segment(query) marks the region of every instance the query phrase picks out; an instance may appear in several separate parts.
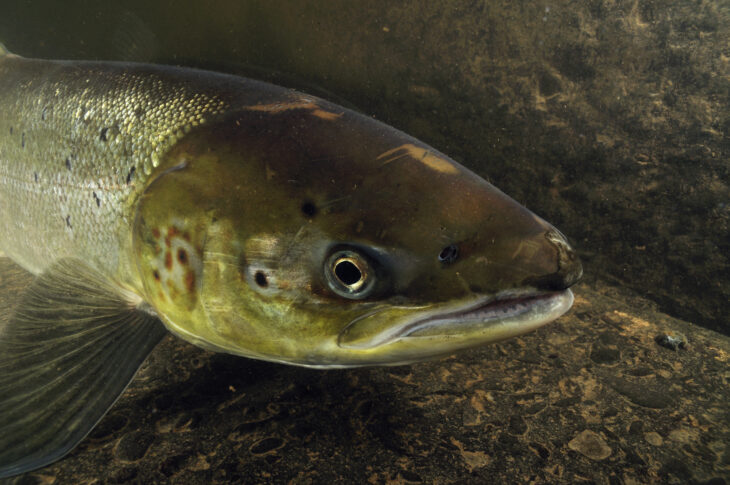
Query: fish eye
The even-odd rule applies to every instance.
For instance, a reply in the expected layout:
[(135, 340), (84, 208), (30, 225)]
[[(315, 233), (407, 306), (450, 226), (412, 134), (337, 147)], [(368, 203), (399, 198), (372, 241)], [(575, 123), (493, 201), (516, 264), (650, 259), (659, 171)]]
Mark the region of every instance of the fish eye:
[(353, 250), (340, 250), (334, 252), (327, 260), (325, 266), (325, 276), (330, 289), (340, 296), (352, 299), (359, 299), (367, 297), (373, 291), (375, 280), (375, 273), (371, 264), (365, 255)]

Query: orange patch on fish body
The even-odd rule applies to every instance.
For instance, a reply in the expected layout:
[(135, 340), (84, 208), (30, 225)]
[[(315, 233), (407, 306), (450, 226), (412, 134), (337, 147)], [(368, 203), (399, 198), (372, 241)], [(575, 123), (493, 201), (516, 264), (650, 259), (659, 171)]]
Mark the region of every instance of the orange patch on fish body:
[(413, 144), (405, 144), (380, 154), (376, 160), (385, 159), (383, 165), (393, 162), (404, 157), (409, 157), (417, 161), (438, 172), (450, 174), (455, 174), (459, 173), (459, 168), (452, 162), (440, 156), (425, 148), (419, 147)]
[(244, 108), (250, 111), (257, 111), (275, 114), (286, 111), (299, 109), (310, 110), (313, 116), (329, 121), (332, 121), (342, 116), (343, 113), (335, 113), (322, 109), (313, 99), (306, 97), (302, 97), (297, 100), (286, 103), (263, 104), (250, 106)]

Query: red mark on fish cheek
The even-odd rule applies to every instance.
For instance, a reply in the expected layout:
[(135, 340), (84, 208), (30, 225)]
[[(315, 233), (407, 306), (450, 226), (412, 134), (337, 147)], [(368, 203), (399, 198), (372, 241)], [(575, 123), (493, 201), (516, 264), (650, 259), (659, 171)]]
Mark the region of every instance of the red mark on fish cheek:
[(172, 268), (172, 256), (170, 251), (168, 249), (165, 254), (165, 267), (169, 270), (173, 269)]
[(171, 239), (178, 235), (179, 234), (179, 230), (174, 226), (170, 226), (167, 231), (165, 238), (165, 244), (168, 248), (171, 247)]
[(186, 252), (184, 249), (180, 248), (177, 253), (177, 258), (180, 263), (184, 265), (188, 263), (188, 257)]
[(196, 282), (195, 273), (192, 271), (188, 271), (185, 276), (185, 285), (188, 292), (188, 293), (192, 293), (194, 291), (195, 287), (195, 280)]
[(175, 286), (174, 282), (172, 279), (168, 279), (166, 282), (167, 289), (171, 299), (176, 300), (177, 299), (179, 295), (179, 291), (178, 290)]

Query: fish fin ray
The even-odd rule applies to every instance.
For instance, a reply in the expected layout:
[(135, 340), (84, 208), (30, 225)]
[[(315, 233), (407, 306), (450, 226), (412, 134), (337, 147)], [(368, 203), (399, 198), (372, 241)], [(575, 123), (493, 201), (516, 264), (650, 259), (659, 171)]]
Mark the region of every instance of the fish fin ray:
[[(167, 332), (155, 316), (141, 310), (121, 296), (119, 290), (102, 276), (82, 262), (74, 259), (62, 259), (36, 278), (23, 296), (16, 312), (0, 331), (0, 367), (4, 375), (0, 382), (0, 479), (44, 466), (64, 456), (84, 438), (123, 392), (146, 357)], [(93, 341), (96, 345), (88, 346), (87, 341)], [(30, 375), (27, 368), (36, 368)]]

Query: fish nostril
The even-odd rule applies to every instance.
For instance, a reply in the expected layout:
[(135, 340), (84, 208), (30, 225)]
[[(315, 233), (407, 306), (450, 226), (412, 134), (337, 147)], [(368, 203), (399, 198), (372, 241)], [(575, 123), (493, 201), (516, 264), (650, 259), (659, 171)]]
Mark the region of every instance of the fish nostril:
[(563, 275), (564, 284), (566, 288), (578, 282), (583, 274), (583, 270), (581, 262), (576, 253), (572, 249), (569, 254), (570, 258), (568, 262), (560, 267), (559, 273)]
[(567, 288), (573, 285), (581, 278), (583, 271), (581, 262), (576, 252), (568, 245), (567, 241), (563, 240), (561, 244), (555, 244), (558, 248), (558, 259), (557, 257), (558, 270), (555, 275), (561, 277), (563, 288)]
[(529, 278), (522, 283), (539, 289), (551, 291), (557, 291), (567, 289), (578, 281), (581, 277), (583, 272), (582, 265), (578, 256), (562, 234), (553, 228), (545, 232), (544, 236), (553, 248), (555, 253), (553, 272)]

